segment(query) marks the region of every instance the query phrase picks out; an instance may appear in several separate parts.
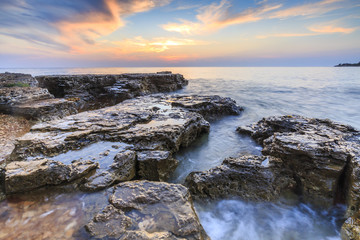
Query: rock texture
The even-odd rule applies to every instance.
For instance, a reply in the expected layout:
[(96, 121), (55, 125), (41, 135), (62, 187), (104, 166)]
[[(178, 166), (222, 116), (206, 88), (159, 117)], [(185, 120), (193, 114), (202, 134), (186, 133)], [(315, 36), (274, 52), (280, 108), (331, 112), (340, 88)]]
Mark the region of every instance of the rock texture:
[(166, 92), (174, 91), (182, 88), (189, 83), (182, 75), (169, 72), (161, 72), (154, 74), (130, 74), (108, 75), (63, 75), (41, 76), (36, 77), (40, 86), (46, 88), (58, 98), (76, 99), (78, 107), (83, 110), (99, 108), (116, 104), (124, 100), (151, 93)]
[[(38, 158), (46, 158), (68, 164), (75, 160), (87, 159), (90, 154), (95, 157), (91, 160), (100, 164), (94, 175), (84, 179), (82, 190), (94, 191), (105, 188), (117, 182), (135, 178), (151, 180), (166, 180), (171, 172), (176, 168), (177, 162), (171, 155), (182, 146), (187, 146), (200, 135), (209, 131), (209, 123), (199, 114), (174, 103), (179, 99), (183, 99), (186, 97), (157, 95), (127, 100), (114, 106), (92, 111), (84, 112), (66, 117), (62, 119), (39, 123), (33, 126), (30, 132), (17, 139), (14, 150), (7, 160), (8, 163), (15, 162), (31, 162)], [(232, 104), (234, 111), (230, 112), (225, 107), (222, 114), (237, 114), (240, 110), (231, 99), (224, 99), (214, 96), (217, 102), (221, 102), (225, 105)], [(206, 103), (211, 102), (211, 97), (206, 96), (188, 96), (187, 99), (192, 99), (198, 103), (202, 101)], [(212, 106), (219, 108), (218, 115), (221, 109), (218, 105), (209, 105), (208, 110), (212, 112)]]
[(37, 87), (38, 85), (38, 81), (29, 74), (15, 73), (4, 72), (6, 73), (0, 73), (0, 88), (7, 87), (13, 87), (17, 85), (20, 85), (32, 87)]
[(68, 101), (64, 99), (55, 99), (53, 95), (49, 93), (48, 89), (37, 87), (38, 83), (34, 77), (33, 79), (30, 75), (6, 73), (4, 74), (0, 74), (0, 112), (8, 114), (23, 116), (29, 119), (45, 121), (63, 117), (68, 115), (77, 113), (77, 109), (75, 103), (72, 101)]
[(51, 185), (56, 185), (62, 183), (71, 181), (85, 175), (91, 170), (96, 168), (98, 164), (91, 161), (75, 161), (69, 165), (65, 165), (59, 162), (53, 161), (45, 159), (28, 162), (23, 161), (19, 162), (13, 162), (7, 165), (5, 169), (5, 189), (7, 193), (10, 193), (22, 191), (28, 191), (42, 186)]
[(284, 168), (282, 160), (274, 157), (256, 156), (250, 155), (237, 158), (231, 158), (225, 159), (221, 165), (204, 172), (192, 172), (186, 179), (185, 184), (189, 189), (193, 196), (203, 198), (209, 197), (214, 199), (219, 198), (225, 198), (234, 196), (238, 196), (246, 200), (254, 200), (258, 201), (264, 200), (269, 201), (278, 199), (283, 191), (286, 191), (295, 187), (296, 183), (294, 180), (290, 171)]
[(284, 162), (286, 167), (293, 171), (296, 180), (303, 196), (310, 201), (314, 200), (329, 204), (336, 203), (348, 203), (356, 212), (359, 204), (359, 184), (360, 138), (360, 133), (351, 127), (339, 124), (326, 120), (306, 118), (299, 116), (284, 116), (280, 117), (272, 117), (264, 119), (253, 125), (239, 128), (239, 132), (249, 134), (264, 147), (262, 151), (264, 155), (269, 155), (281, 158)]
[(306, 201), (312, 202), (324, 206), (332, 204), (342, 203), (347, 205), (347, 215), (348, 219), (344, 224), (342, 230), (342, 239), (359, 239), (359, 219), (358, 214), (360, 203), (360, 132), (349, 126), (335, 123), (329, 120), (315, 119), (298, 116), (282, 116), (280, 117), (271, 117), (263, 119), (256, 124), (238, 129), (239, 132), (251, 135), (255, 140), (263, 146), (263, 154), (277, 157), (283, 160), (285, 168), (293, 172), (294, 179), (297, 183), (297, 188)]
[(190, 194), (184, 186), (177, 184), (172, 184), (161, 182), (137, 181), (121, 183), (115, 187), (113, 192), (109, 199), (110, 204), (101, 212), (96, 215), (91, 222), (86, 225), (86, 228), (91, 235), (96, 238), (133, 239), (209, 239), (202, 227), (194, 210)]

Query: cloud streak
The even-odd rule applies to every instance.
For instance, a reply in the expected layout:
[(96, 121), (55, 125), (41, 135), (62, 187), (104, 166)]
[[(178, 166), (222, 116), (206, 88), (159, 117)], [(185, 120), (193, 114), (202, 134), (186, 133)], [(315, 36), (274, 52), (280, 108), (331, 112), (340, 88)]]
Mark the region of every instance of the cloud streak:
[(352, 33), (358, 29), (356, 28), (347, 28), (331, 25), (320, 25), (316, 26), (308, 27), (309, 32), (305, 33), (280, 33), (265, 35), (257, 36), (258, 39), (264, 39), (272, 37), (301, 37), (314, 36), (328, 34), (348, 34)]
[(197, 21), (190, 21), (181, 19), (179, 23), (169, 23), (162, 26), (165, 31), (176, 32), (186, 35), (198, 35), (210, 33), (226, 27), (228, 26), (253, 22), (259, 21), (265, 19), (283, 19), (300, 16), (318, 16), (343, 7), (343, 0), (324, 0), (313, 3), (309, 3), (292, 7), (285, 8), (283, 4), (268, 4), (268, 1), (262, 1), (258, 2), (256, 7), (247, 9), (236, 13), (231, 11), (232, 6), (229, 0), (222, 0), (218, 4), (214, 3), (201, 8), (197, 16), (196, 15)]
[(232, 13), (231, 10), (232, 6), (228, 0), (223, 0), (218, 4), (214, 3), (204, 7), (200, 9), (199, 13), (196, 17), (198, 21), (195, 22), (186, 20), (181, 20), (181, 23), (169, 23), (162, 26), (164, 30), (174, 32), (178, 32), (187, 35), (203, 34), (206, 33), (213, 32), (231, 25), (253, 22), (263, 19), (262, 15), (266, 13), (277, 9), (281, 7), (281, 4), (273, 5), (262, 5), (258, 7), (254, 8), (250, 8), (246, 10), (236, 13)]

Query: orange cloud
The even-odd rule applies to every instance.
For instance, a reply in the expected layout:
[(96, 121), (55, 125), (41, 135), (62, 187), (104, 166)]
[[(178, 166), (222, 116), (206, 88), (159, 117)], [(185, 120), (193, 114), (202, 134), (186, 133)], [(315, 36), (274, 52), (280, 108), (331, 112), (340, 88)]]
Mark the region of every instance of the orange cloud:
[(317, 33), (324, 34), (340, 33), (347, 34), (354, 32), (357, 29), (355, 28), (347, 28), (332, 26), (320, 26), (316, 27), (310, 27), (309, 30)]
[(236, 14), (231, 14), (230, 12), (231, 4), (227, 0), (223, 0), (218, 4), (212, 4), (201, 9), (200, 13), (197, 16), (198, 22), (193, 22), (185, 20), (181, 20), (181, 23), (169, 23), (162, 26), (164, 30), (175, 32), (177, 32), (188, 35), (200, 34), (212, 32), (228, 26), (230, 25), (239, 24), (257, 21), (263, 18), (263, 14), (277, 9), (281, 7), (281, 4), (275, 5), (263, 5), (259, 7), (245, 10)]
[(309, 27), (307, 28), (312, 32), (304, 33), (281, 33), (266, 35), (257, 36), (258, 39), (263, 39), (271, 37), (299, 37), (314, 36), (326, 34), (334, 34), (336, 33), (349, 34), (355, 31), (357, 29), (355, 28), (347, 28), (339, 27), (331, 25), (325, 25), (321, 26), (317, 26)]
[(72, 17), (71, 19), (62, 21), (55, 23), (55, 26), (59, 31), (61, 35), (61, 41), (71, 47), (74, 52), (82, 52), (87, 51), (88, 46), (98, 44), (97, 40), (101, 37), (109, 34), (126, 24), (122, 18), (130, 14), (146, 11), (157, 6), (167, 4), (170, 0), (160, 0), (156, 1), (148, 0), (143, 0), (125, 1), (123, 2), (115, 0), (105, 0), (105, 4), (108, 11), (104, 12), (89, 12)]
[(123, 49), (123, 52), (131, 53), (138, 52), (152, 52), (159, 53), (168, 50), (172, 47), (182, 46), (201, 45), (208, 44), (203, 41), (194, 40), (190, 39), (168, 38), (156, 38), (151, 40), (147, 40), (140, 36), (122, 41), (111, 42), (115, 45)]

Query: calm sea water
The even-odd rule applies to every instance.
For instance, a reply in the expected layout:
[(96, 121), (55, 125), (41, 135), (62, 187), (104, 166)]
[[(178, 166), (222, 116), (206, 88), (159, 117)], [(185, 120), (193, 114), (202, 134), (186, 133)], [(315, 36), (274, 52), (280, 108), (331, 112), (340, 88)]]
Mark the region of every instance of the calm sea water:
[[(211, 129), (210, 134), (202, 137), (192, 146), (186, 149), (182, 149), (176, 156), (181, 162), (171, 179), (172, 182), (183, 182), (184, 178), (192, 171), (199, 170), (205, 170), (220, 164), (224, 158), (247, 153), (260, 154), (262, 148), (256, 145), (250, 138), (241, 136), (235, 132), (237, 126), (253, 123), (266, 116), (297, 114), (309, 117), (328, 118), (335, 121), (351, 125), (360, 129), (360, 68), (320, 68), (316, 67), (306, 68), (255, 68), (103, 68), (43, 69), (0, 69), (0, 73), (5, 71), (29, 73), (34, 75), (53, 74), (76, 74), (89, 73), (100, 74), (107, 73), (111, 74), (135, 72), (154, 72), (167, 70), (183, 74), (190, 82), (186, 88), (177, 92), (184, 94), (214, 94), (232, 98), (246, 110), (239, 116), (230, 116), (211, 122)], [(277, 203), (251, 203), (233, 199), (224, 199), (219, 201), (207, 203), (196, 203), (196, 208), (202, 223), (212, 239), (340, 239), (339, 232), (341, 223), (342, 213), (338, 208), (322, 210), (300, 203), (285, 204), (282, 200)]]

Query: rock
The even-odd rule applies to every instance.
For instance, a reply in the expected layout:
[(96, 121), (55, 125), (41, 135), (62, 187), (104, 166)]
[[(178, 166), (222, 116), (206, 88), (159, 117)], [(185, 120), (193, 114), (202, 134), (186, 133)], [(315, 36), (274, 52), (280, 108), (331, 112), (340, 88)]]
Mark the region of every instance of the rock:
[(199, 96), (194, 97), (192, 96), (174, 96), (171, 101), (173, 106), (179, 106), (188, 110), (192, 112), (196, 112), (200, 114), (206, 118), (210, 118), (223, 115), (239, 115), (244, 108), (237, 106), (235, 101), (230, 98), (224, 98), (216, 95), (214, 96), (202, 96), (198, 99)]
[(360, 224), (359, 211), (358, 213), (350, 217), (346, 220), (342, 226), (341, 231), (341, 239), (344, 240), (360, 240)]
[(0, 73), (0, 88), (9, 87), (23, 86), (32, 87), (37, 87), (38, 85), (38, 81), (29, 74), (15, 73), (4, 72), (6, 73)]
[(53, 161), (46, 159), (40, 159), (42, 160), (24, 161), (13, 162), (6, 165), (5, 172), (5, 187), (6, 193), (24, 192), (44, 186), (49, 185), (57, 185), (63, 183), (72, 181), (83, 176), (99, 165), (91, 161), (76, 161), (69, 165), (65, 165), (59, 162)]
[(119, 183), (114, 189), (113, 193), (109, 198), (110, 204), (101, 212), (95, 216), (91, 222), (86, 225), (86, 228), (93, 237), (98, 238), (137, 239), (209, 239), (202, 227), (194, 210), (190, 194), (184, 186), (177, 184), (172, 184), (161, 182), (137, 181)]
[[(45, 157), (51, 160), (68, 163), (74, 160), (88, 159), (89, 154), (93, 156), (93, 160), (99, 163), (99, 167), (94, 174), (83, 182), (81, 189), (88, 191), (95, 191), (108, 187), (117, 182), (133, 179), (136, 174), (140, 179), (165, 180), (176, 167), (177, 161), (171, 157), (182, 146), (187, 146), (199, 136), (209, 131), (209, 124), (199, 113), (189, 112), (187, 108), (171, 105), (177, 99), (171, 96), (157, 95), (131, 99), (114, 106), (92, 111), (84, 112), (66, 117), (62, 119), (39, 123), (33, 126), (30, 132), (17, 139), (14, 150), (7, 160), (8, 163), (15, 161), (32, 161), (37, 157)], [(208, 101), (209, 97), (193, 96), (194, 101)], [(111, 147), (118, 144), (124, 145), (121, 149)], [(137, 172), (134, 174), (135, 158), (136, 157)], [(123, 152), (119, 155), (115, 156), (117, 152)]]
[(269, 201), (278, 199), (283, 192), (294, 188), (296, 183), (292, 176), (291, 172), (283, 167), (283, 162), (279, 158), (249, 155), (236, 158), (231, 158), (225, 159), (221, 165), (207, 171), (190, 173), (186, 179), (185, 184), (193, 196), (200, 198), (205, 198), (209, 197), (213, 199), (226, 198), (234, 196), (238, 196), (244, 200)]
[(113, 164), (110, 165), (109, 168), (103, 171), (99, 171), (94, 175), (87, 179), (85, 183), (81, 187), (82, 190), (91, 191), (97, 191), (108, 187), (114, 184), (119, 182), (132, 180), (136, 174), (136, 152), (129, 150), (124, 150), (126, 151), (119, 152), (114, 158)]
[(334, 203), (345, 203), (349, 206), (348, 211), (348, 215), (358, 210), (360, 201), (360, 170), (359, 166), (360, 158), (360, 133), (352, 127), (335, 123), (328, 120), (314, 119), (297, 116), (283, 116), (281, 117), (271, 117), (263, 119), (256, 124), (246, 127), (242, 127), (238, 129), (239, 132), (249, 134), (264, 147), (262, 151), (264, 155), (269, 155), (281, 158), (286, 168), (292, 170), (298, 186), (306, 201), (317, 203), (323, 206), (330, 205)]
[(73, 114), (77, 113), (77, 109), (74, 102), (63, 99), (54, 99), (53, 95), (49, 93), (47, 89), (36, 87), (13, 87), (9, 88), (0, 88), (0, 112), (21, 116), (31, 119), (43, 121), (55, 119), (64, 117)]
[(143, 151), (138, 153), (137, 157), (138, 163), (138, 169), (139, 167), (138, 174), (140, 179), (155, 181), (166, 181), (169, 177), (170, 173), (174, 171), (178, 165), (178, 161), (172, 158), (170, 152), (166, 151)]
[(153, 93), (174, 91), (182, 88), (189, 83), (181, 74), (162, 73), (156, 74), (131, 74), (109, 75), (63, 75), (41, 76), (36, 77), (40, 86), (46, 88), (58, 98), (64, 98), (71, 99), (76, 98), (78, 99), (77, 104), (80, 110), (85, 110), (99, 108), (116, 104), (126, 99), (132, 98), (146, 94)]

